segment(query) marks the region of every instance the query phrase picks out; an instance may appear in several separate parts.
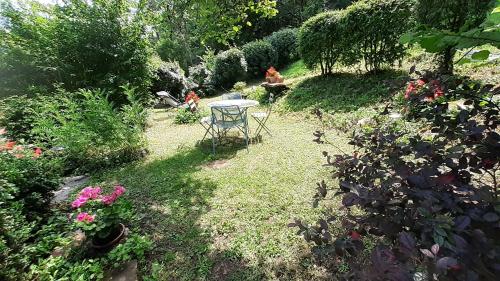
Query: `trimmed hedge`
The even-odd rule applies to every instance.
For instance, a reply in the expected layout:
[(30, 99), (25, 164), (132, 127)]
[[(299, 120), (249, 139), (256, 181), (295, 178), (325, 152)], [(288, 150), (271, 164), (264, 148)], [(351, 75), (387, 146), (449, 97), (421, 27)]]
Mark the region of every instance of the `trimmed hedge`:
[(405, 46), (399, 43), (399, 39), (410, 27), (412, 23), (411, 8), (414, 3), (414, 0), (360, 0), (344, 10), (320, 13), (306, 21), (299, 30), (299, 52), (307, 67), (314, 68), (320, 66), (323, 74), (331, 74), (335, 64), (340, 63), (347, 65), (351, 65), (364, 60), (366, 70), (375, 72), (387, 65), (391, 65), (404, 56), (405, 52)]
[(244, 80), (246, 76), (247, 68), (247, 63), (244, 55), (242, 51), (236, 48), (233, 48), (226, 51), (222, 52), (217, 55), (215, 60), (214, 67), (211, 79), (211, 84), (218, 88), (229, 88), (233, 86), (235, 82)]
[(269, 42), (262, 40), (256, 40), (243, 45), (242, 49), (248, 66), (248, 72), (249, 76), (254, 77), (263, 77), (268, 68), (277, 64), (278, 60), (278, 56), (275, 49), (273, 47)]
[(349, 49), (346, 45), (344, 33), (345, 28), (342, 27), (341, 22), (344, 13), (340, 11), (331, 11), (318, 14), (305, 22), (300, 28), (298, 36), (298, 49), (305, 65), (309, 68), (315, 68), (319, 66), (323, 74), (328, 74), (332, 73), (333, 67), (341, 57), (347, 55)]
[(285, 28), (280, 30), (273, 33), (264, 39), (266, 41), (270, 43), (276, 51), (277, 55), (277, 65), (275, 66), (281, 67), (285, 66), (290, 63), (294, 61), (298, 58), (298, 52), (297, 48), (298, 42), (298, 28)]
[(405, 54), (405, 46), (399, 43), (400, 38), (412, 25), (412, 6), (416, 3), (412, 0), (361, 0), (346, 8), (343, 27), (345, 28), (346, 39), (350, 41), (349, 44), (360, 60), (364, 60), (366, 71), (378, 71), (386, 65), (393, 65), (397, 60), (401, 60)]

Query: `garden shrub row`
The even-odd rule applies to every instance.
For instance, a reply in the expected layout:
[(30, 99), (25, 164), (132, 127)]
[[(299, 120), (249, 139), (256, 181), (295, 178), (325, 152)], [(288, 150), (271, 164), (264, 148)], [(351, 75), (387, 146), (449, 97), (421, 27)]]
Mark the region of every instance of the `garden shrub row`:
[[(245, 80), (245, 78), (254, 78), (263, 77), (270, 66), (282, 67), (297, 59), (297, 29), (287, 28), (282, 30), (275, 32), (262, 40), (258, 40), (250, 42), (244, 45), (239, 49), (235, 48), (219, 53), (215, 58), (213, 69), (207, 70), (201, 70), (198, 68), (204, 68), (200, 65), (193, 69), (193, 78), (202, 81), (206, 80), (206, 73), (210, 73), (210, 83), (217, 88), (221, 88), (230, 89), (235, 82)], [(198, 77), (199, 72), (205, 75)]]
[(363, 62), (367, 71), (378, 71), (384, 67), (393, 64), (404, 56), (405, 47), (399, 43), (400, 36), (410, 28), (412, 21), (411, 10), (413, 1), (395, 0), (363, 0), (354, 3), (344, 10), (324, 12), (313, 17), (305, 22), (300, 28), (298, 38), (298, 46), (299, 52), (306, 65), (311, 68), (320, 67), (323, 74), (331, 74), (335, 64), (352, 65), (358, 62)]

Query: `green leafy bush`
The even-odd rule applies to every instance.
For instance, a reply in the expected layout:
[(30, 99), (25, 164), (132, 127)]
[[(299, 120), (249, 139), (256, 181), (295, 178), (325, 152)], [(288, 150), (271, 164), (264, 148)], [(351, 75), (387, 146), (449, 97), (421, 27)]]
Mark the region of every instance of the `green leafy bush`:
[(8, 136), (12, 139), (22, 141), (31, 142), (32, 140), (31, 129), (32, 131), (36, 111), (38, 107), (38, 99), (25, 96), (11, 96), (0, 101), (0, 127), (5, 129)]
[(180, 98), (192, 88), (196, 85), (191, 84), (187, 79), (184, 72), (177, 62), (162, 62), (156, 72), (156, 77), (153, 84), (152, 90), (155, 92), (162, 91), (166, 91), (172, 95)]
[(319, 66), (323, 74), (328, 74), (332, 73), (334, 65), (342, 58), (346, 59), (351, 52), (349, 46), (346, 46), (346, 36), (348, 36), (342, 22), (345, 13), (338, 11), (331, 11), (318, 14), (305, 22), (301, 27), (298, 34), (298, 49), (305, 65), (309, 68), (313, 69)]
[(147, 95), (154, 69), (149, 66), (152, 52), (146, 31), (145, 9), (131, 1), (107, 0), (91, 2), (76, 0), (70, 0), (52, 7), (41, 5), (3, 5), (0, 14), (0, 19), (4, 24), (0, 25), (0, 47), (2, 51), (0, 55), (0, 90), (0, 95), (23, 94), (33, 86), (51, 91), (55, 83), (61, 83), (63, 88), (71, 91), (81, 88), (104, 88), (111, 90), (110, 99), (117, 105), (126, 102), (126, 98), (113, 91), (127, 83), (136, 88), (140, 94)]
[(232, 91), (239, 92), (243, 92), (246, 87), (247, 87), (247, 83), (243, 81), (238, 81), (240, 82), (236, 82), (233, 86), (231, 90)]
[(263, 87), (259, 86), (255, 87), (253, 87), (249, 89), (245, 92), (247, 96), (248, 99), (256, 100), (260, 102), (258, 103), (264, 104), (268, 102), (269, 96), (268, 92)]
[(413, 24), (411, 11), (414, 1), (398, 0), (362, 0), (358, 1), (346, 8), (344, 16), (342, 20), (347, 46), (354, 51), (357, 58), (364, 60), (366, 70), (371, 71), (378, 71), (385, 65), (391, 65), (398, 60), (401, 60), (405, 54), (405, 46), (399, 43), (400, 38)]
[(153, 248), (153, 242), (146, 237), (135, 234), (131, 234), (124, 243), (121, 243), (108, 253), (107, 258), (107, 262), (111, 264), (115, 267), (117, 267), (129, 260), (136, 259), (140, 260), (144, 259), (145, 253)]
[(133, 110), (119, 111), (107, 100), (107, 92), (100, 90), (82, 90), (72, 93), (62, 91), (54, 94), (52, 101), (41, 104), (41, 113), (37, 114), (34, 124), (33, 133), (39, 140), (48, 144), (53, 147), (59, 147), (63, 148), (62, 154), (65, 161), (65, 168), (71, 170), (90, 171), (133, 160), (141, 156), (143, 152), (144, 142), (142, 135), (145, 119), (144, 108), (135, 100), (131, 98), (132, 94), (128, 88), (128, 96), (130, 105), (134, 108)]
[(247, 70), (247, 63), (244, 55), (242, 51), (235, 48), (233, 48), (226, 51), (220, 53), (216, 56), (215, 60), (214, 67), (211, 78), (211, 82), (215, 87), (220, 88), (227, 88), (231, 87), (235, 82), (243, 80), (246, 76)]
[(297, 49), (298, 45), (297, 43), (298, 39), (298, 29), (294, 28), (286, 28), (275, 32), (265, 38), (265, 41), (269, 42), (273, 47), (276, 51), (277, 57), (276, 67), (283, 67), (292, 62), (298, 59), (298, 53)]
[(192, 112), (189, 108), (179, 108), (176, 114), (174, 119), (174, 123), (179, 124), (187, 124), (194, 123), (200, 120), (201, 116), (201, 114), (197, 111)]
[(256, 40), (243, 45), (242, 49), (247, 63), (248, 69), (247, 71), (250, 77), (263, 77), (269, 67), (276, 65), (278, 61), (278, 56), (275, 49), (273, 47), (269, 42), (262, 40)]

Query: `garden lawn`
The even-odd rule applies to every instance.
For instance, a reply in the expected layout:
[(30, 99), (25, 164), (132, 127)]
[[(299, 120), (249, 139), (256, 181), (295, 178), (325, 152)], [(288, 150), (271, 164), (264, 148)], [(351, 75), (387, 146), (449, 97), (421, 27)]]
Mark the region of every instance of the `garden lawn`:
[[(147, 131), (150, 153), (146, 160), (97, 177), (95, 181), (118, 181), (127, 188), (128, 197), (134, 202), (138, 217), (133, 225), (153, 239), (155, 248), (145, 264), (141, 264), (143, 273), (159, 280), (309, 280), (322, 277), (322, 270), (312, 266), (309, 256), (310, 250), (302, 237), (295, 235), (296, 229), (286, 227), (295, 217), (314, 222), (318, 216), (320, 209), (311, 208), (316, 182), (327, 177), (327, 171), (323, 166), (322, 147), (312, 141), (316, 125), (312, 122), (296, 116), (273, 114), (267, 122), (274, 136), (264, 135), (262, 141), (252, 143), (247, 151), (242, 142), (229, 144), (218, 148), (216, 156), (212, 157), (210, 139), (198, 146), (204, 132), (200, 124), (178, 125), (173, 123), (175, 111), (157, 110), (152, 117), (152, 127)], [(257, 124), (250, 119), (250, 127), (255, 130)], [(202, 99), (203, 104), (218, 98)]]

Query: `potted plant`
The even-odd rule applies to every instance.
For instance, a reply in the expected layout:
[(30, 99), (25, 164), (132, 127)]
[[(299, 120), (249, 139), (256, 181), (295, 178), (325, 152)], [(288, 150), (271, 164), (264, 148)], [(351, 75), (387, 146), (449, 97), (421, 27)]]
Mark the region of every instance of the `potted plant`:
[(125, 231), (124, 221), (131, 217), (131, 208), (130, 203), (121, 197), (125, 192), (125, 188), (120, 185), (116, 185), (111, 193), (104, 195), (101, 187), (86, 187), (80, 191), (77, 197), (72, 203), (72, 207), (76, 210), (74, 219), (76, 227), (82, 230), (91, 242), (91, 247), (100, 250), (106, 250), (111, 248), (119, 242), (123, 238)]
[(283, 83), (284, 79), (283, 78), (280, 74), (275, 68), (271, 66), (266, 72), (265, 79), (266, 77), (266, 82), (271, 83), (269, 84), (279, 83)]

